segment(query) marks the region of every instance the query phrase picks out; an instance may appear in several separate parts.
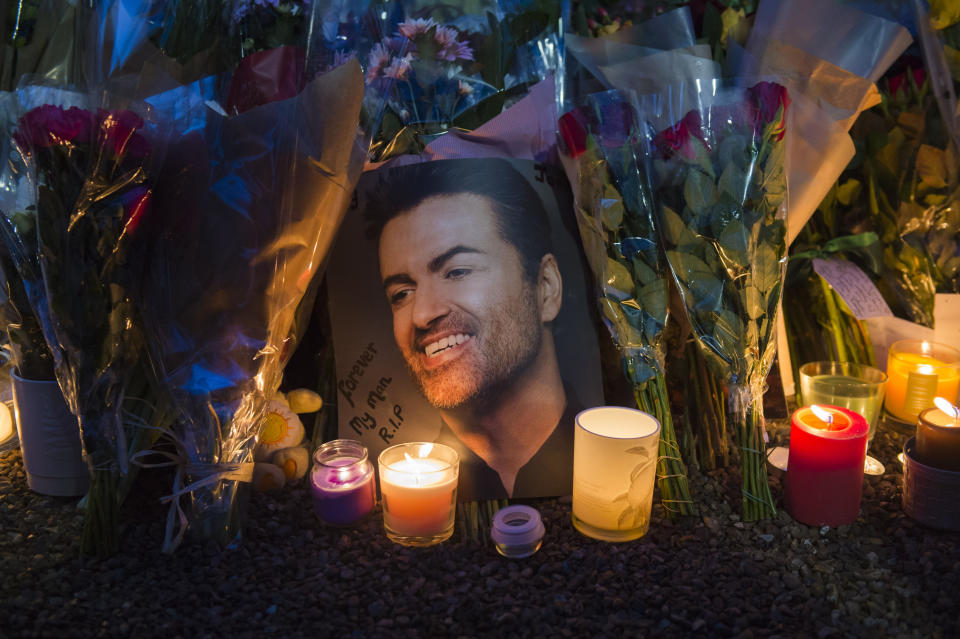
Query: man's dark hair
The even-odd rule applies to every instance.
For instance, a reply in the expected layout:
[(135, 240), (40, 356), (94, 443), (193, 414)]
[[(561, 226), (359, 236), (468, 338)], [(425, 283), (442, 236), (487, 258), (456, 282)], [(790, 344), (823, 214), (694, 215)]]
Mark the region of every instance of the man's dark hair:
[(551, 252), (549, 220), (541, 198), (527, 180), (507, 161), (500, 159), (464, 159), (460, 160), (426, 162), (383, 171), (379, 182), (370, 194), (365, 213), (366, 230), (369, 238), (378, 241), (384, 227), (393, 218), (411, 210), (432, 197), (450, 195), (471, 194), (489, 199), (496, 215), (496, 227), (503, 240), (514, 246), (520, 255), (525, 274), (529, 280), (535, 280), (538, 274), (541, 258)]

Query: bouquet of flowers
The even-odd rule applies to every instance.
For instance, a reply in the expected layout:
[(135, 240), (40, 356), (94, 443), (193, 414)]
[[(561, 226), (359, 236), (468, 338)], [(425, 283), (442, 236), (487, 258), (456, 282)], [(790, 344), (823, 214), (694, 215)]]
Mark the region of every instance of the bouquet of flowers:
[(661, 500), (669, 516), (694, 513), (684, 464), (674, 428), (665, 381), (663, 341), (668, 312), (669, 271), (656, 234), (651, 192), (637, 159), (640, 143), (633, 106), (622, 93), (612, 91), (586, 96), (582, 105), (561, 117), (559, 127), (569, 155), (565, 160), (575, 193), (578, 225), (591, 268), (600, 283), (600, 308), (604, 322), (621, 352), (624, 373), (632, 385), (637, 407), (659, 419), (661, 425), (658, 476)]
[[(360, 66), (353, 60), (309, 82), (297, 97), (255, 106), (238, 115), (218, 114), (204, 106), (199, 83), (174, 90), (177, 104), (197, 105), (201, 113), (186, 112), (177, 118), (173, 128), (186, 132), (172, 145), (157, 189), (156, 208), (162, 212), (147, 226), (152, 242), (143, 257), (145, 275), (139, 302), (144, 310), (154, 366), (180, 417), (167, 432), (176, 446), (176, 473), (163, 551), (174, 551), (188, 528), (199, 535), (229, 545), (242, 533), (243, 502), (252, 473), (254, 447), (262, 425), (266, 403), (279, 387), (283, 365), (295, 346), (290, 331), (297, 306), (326, 255), (347, 206), (367, 148), (356, 136), (362, 91)], [(191, 498), (189, 515), (179, 506), (182, 495)]]
[(741, 455), (743, 491), (742, 500), (743, 519), (752, 521), (772, 515), (775, 510), (766, 478), (762, 397), (766, 375), (773, 360), (775, 344), (773, 337), (786, 253), (784, 221), (787, 191), (784, 161), (788, 98), (783, 86), (763, 81), (747, 89), (717, 86), (705, 87), (697, 110), (670, 104), (669, 97), (645, 110), (651, 123), (666, 120), (670, 124), (649, 137), (650, 176), (654, 186), (660, 234), (693, 331), (703, 351), (727, 379), (728, 405)]
[(312, 64), (328, 69), (354, 56), (365, 66), (366, 100), (385, 107), (380, 118), (367, 118), (365, 126), (375, 131), (370, 155), (372, 161), (382, 161), (398, 155), (419, 153), (434, 139), (452, 129), (473, 130), (494, 117), (526, 94), (529, 88), (559, 66), (559, 3), (531, 0), (521, 3), (485, 0), (473, 9), (455, 4), (423, 7), (410, 0), (404, 0), (384, 6), (364, 0), (346, 2), (316, 1), (313, 9), (321, 19), (323, 40), (311, 51)]
[[(132, 301), (128, 251), (140, 223), (149, 212), (152, 195), (153, 164), (159, 157), (154, 128), (133, 110), (97, 110), (47, 103), (29, 110), (20, 118), (13, 138), (23, 156), (29, 158), (36, 172), (35, 223), (38, 261), (42, 270), (46, 304), (37, 309), (47, 342), (61, 347), (54, 350), (56, 375), (71, 410), (78, 416), (85, 453), (92, 473), (82, 548), (102, 556), (117, 551), (117, 480), (127, 469), (127, 445), (120, 415), (126, 381), (135, 361), (138, 336)], [(6, 227), (17, 231), (21, 240), (32, 231), (8, 217)]]

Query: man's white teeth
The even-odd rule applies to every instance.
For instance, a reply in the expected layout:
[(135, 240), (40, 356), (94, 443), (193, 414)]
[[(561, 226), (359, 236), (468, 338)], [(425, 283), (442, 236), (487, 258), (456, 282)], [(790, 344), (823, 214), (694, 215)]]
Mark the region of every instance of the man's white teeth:
[(464, 334), (455, 334), (441, 339), (426, 346), (424, 350), (427, 356), (433, 356), (444, 350), (457, 346), (471, 339), (471, 336)]

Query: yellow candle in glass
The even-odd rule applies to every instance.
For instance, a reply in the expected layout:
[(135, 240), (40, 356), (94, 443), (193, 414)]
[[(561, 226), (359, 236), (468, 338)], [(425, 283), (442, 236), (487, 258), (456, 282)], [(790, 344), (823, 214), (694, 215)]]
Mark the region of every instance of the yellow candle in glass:
[(892, 345), (888, 357), (885, 403), (886, 410), (895, 418), (905, 422), (915, 422), (922, 411), (933, 406), (933, 398), (940, 395), (952, 402), (956, 401), (960, 384), (960, 375), (956, 367), (960, 360), (960, 351), (946, 346), (918, 340), (903, 340)]

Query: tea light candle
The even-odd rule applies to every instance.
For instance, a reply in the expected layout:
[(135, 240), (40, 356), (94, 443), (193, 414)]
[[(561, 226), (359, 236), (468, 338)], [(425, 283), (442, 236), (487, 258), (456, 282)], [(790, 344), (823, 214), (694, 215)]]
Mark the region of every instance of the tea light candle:
[(379, 464), (384, 521), (387, 536), (393, 541), (406, 545), (431, 545), (446, 540), (452, 535), (455, 513), (459, 458), (453, 449), (442, 444), (420, 443), (403, 443), (391, 447), (380, 453)]
[(925, 341), (913, 340), (902, 340), (891, 345), (888, 357), (885, 408), (892, 416), (904, 422), (915, 422), (922, 411), (933, 406), (933, 397), (940, 396), (955, 402), (960, 388), (960, 376), (956, 367), (960, 360), (960, 351), (949, 347)]
[(936, 397), (936, 407), (925, 410), (920, 416), (917, 425), (915, 458), (922, 464), (943, 470), (960, 471), (960, 410), (944, 398)]
[(311, 473), (311, 488), (316, 514), (325, 522), (336, 525), (349, 525), (357, 522), (372, 510), (375, 500), (375, 492), (373, 468), (368, 459), (367, 449), (358, 442), (350, 440), (334, 440), (319, 447), (314, 456), (315, 465)]
[(796, 520), (811, 525), (840, 525), (852, 523), (856, 520), (860, 505), (863, 471), (867, 445), (868, 424), (862, 416), (850, 410), (830, 405), (813, 406), (797, 409), (792, 417), (785, 492), (787, 510)]

